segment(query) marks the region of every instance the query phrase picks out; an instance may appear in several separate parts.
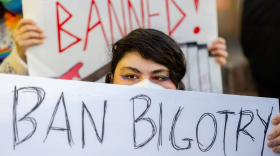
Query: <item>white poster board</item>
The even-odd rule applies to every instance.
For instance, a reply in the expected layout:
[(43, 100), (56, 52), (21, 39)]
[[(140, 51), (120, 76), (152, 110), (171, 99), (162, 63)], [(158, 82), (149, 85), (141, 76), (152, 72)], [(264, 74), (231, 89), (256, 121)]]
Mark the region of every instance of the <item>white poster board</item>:
[[(216, 0), (81, 0), (23, 0), (23, 4), (24, 18), (29, 18), (35, 20), (37, 24), (45, 30), (47, 37), (44, 44), (36, 47), (30, 48), (28, 54), (28, 60), (29, 74), (33, 76), (53, 77), (67, 79), (71, 79), (75, 78), (82, 79), (106, 66), (111, 61), (108, 56), (109, 46), (119, 39), (125, 36), (132, 30), (138, 28), (152, 28), (160, 30), (172, 37), (183, 47), (195, 42), (197, 46), (208, 44), (212, 44), (212, 41), (217, 38), (217, 23)], [(208, 76), (215, 76), (206, 82), (210, 87), (207, 89), (202, 85), (205, 81), (201, 79), (203, 73), (193, 68), (199, 68), (197, 63), (193, 63), (193, 57), (187, 57), (188, 50), (187, 49), (186, 57), (188, 64), (188, 71), (192, 80), (199, 85), (189, 86), (185, 80), (187, 90), (222, 93), (222, 84), (219, 64), (215, 62), (211, 64), (207, 63), (209, 58), (200, 58), (197, 51), (192, 52), (191, 56), (195, 55), (196, 58), (212, 69), (214, 74), (208, 73)], [(194, 77), (200, 79), (192, 79)], [(213, 88), (210, 86), (218, 86)], [(193, 69), (196, 72), (192, 73)]]
[(151, 89), (107, 84), (28, 77), (6, 75), (0, 74), (1, 81), (6, 83), (0, 83), (0, 154), (4, 156), (75, 156), (79, 155), (86, 156), (98, 155), (105, 156), (141, 156), (145, 155), (162, 156), (169, 156), (173, 155), (180, 156), (190, 155), (203, 156), (278, 156), (268, 148), (266, 136), (275, 128), (270, 121), (279, 111), (279, 99), (239, 96), (160, 89)]

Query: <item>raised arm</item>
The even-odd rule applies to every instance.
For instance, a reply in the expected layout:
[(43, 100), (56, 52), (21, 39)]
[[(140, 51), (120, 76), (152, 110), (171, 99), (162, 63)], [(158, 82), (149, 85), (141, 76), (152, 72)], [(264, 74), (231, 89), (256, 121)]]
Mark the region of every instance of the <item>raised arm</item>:
[(38, 45), (43, 43), (46, 36), (43, 30), (37, 26), (36, 25), (34, 21), (27, 19), (22, 19), (19, 23), (17, 27), (14, 32), (13, 38), (14, 38), (16, 45), (13, 49), (11, 53), (3, 62), (0, 66), (0, 73), (14, 74), (21, 75), (28, 75), (27, 65), (26, 54), (27, 49), (31, 46)]

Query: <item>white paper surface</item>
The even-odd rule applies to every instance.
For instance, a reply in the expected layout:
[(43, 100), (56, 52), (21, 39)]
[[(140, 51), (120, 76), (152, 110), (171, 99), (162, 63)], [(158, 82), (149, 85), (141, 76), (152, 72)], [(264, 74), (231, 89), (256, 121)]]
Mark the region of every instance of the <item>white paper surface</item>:
[[(268, 120), (271, 113), (271, 119), (279, 112), (278, 99), (239, 96), (205, 93), (155, 89), (95, 83), (49, 79), (7, 75), (0, 74), (1, 82), (6, 82), (0, 84), (0, 155), (7, 156), (75, 156), (79, 155), (88, 156), (97, 155), (112, 156), (151, 155), (155, 156), (188, 155), (211, 156), (255, 156), (260, 155), (264, 146), (263, 156), (277, 156), (267, 146), (267, 141), (264, 135), (264, 128), (259, 116), (268, 124), (267, 135), (275, 128)], [(252, 121), (245, 129), (255, 140), (241, 132), (237, 133), (238, 127), (242, 129), (252, 118)], [(225, 111), (232, 112), (236, 114), (228, 114), (226, 133), (224, 133), (226, 120)], [(154, 130), (154, 137), (140, 148), (135, 148), (152, 136)], [(36, 129), (30, 137), (20, 144), (23, 139), (34, 130)], [(185, 138), (192, 139), (190, 149), (183, 149), (188, 147), (189, 143)], [(238, 146), (236, 151), (237, 135), (238, 133)], [(143, 117), (137, 120), (139, 116)], [(37, 103), (38, 107), (34, 108)]]
[(198, 45), (198, 56), (199, 72), (199, 76), (201, 88), (202, 93), (203, 92), (211, 92), (210, 79), (210, 74), (209, 57), (209, 53), (207, 49), (207, 45)]
[[(187, 69), (187, 74), (189, 78), (188, 82), (189, 86), (189, 89), (187, 90), (194, 91), (201, 91), (200, 82), (199, 63), (199, 59), (197, 43), (196, 42), (192, 42), (192, 43), (187, 44), (188, 48), (188, 52), (186, 57), (187, 59), (188, 68)], [(185, 83), (187, 83), (186, 81)]]
[(218, 75), (222, 75), (221, 70), (221, 68), (219, 64), (216, 60), (216, 57), (209, 57), (209, 65), (210, 69), (209, 67), (210, 72), (211, 92), (214, 93), (222, 93), (223, 90), (222, 85), (223, 87), (222, 82), (222, 77), (220, 76), (216, 76)]
[[(63, 78), (71, 79), (76, 78), (82, 79), (95, 72), (110, 61), (108, 54), (109, 49), (108, 46), (124, 36), (134, 29), (139, 28), (152, 28), (160, 30), (169, 35), (181, 44), (186, 44), (194, 41), (200, 44), (212, 44), (212, 41), (217, 38), (218, 33), (217, 28), (216, 0), (199, 0), (196, 7), (196, 0), (81, 0), (23, 0), (23, 4), (24, 18), (29, 18), (35, 20), (37, 24), (45, 30), (47, 37), (43, 45), (33, 47), (28, 49), (28, 56), (29, 74), (33, 76), (37, 76)], [(191, 65), (189, 71), (197, 67)], [(198, 91), (195, 83), (193, 91)], [(77, 65), (82, 62), (82, 66)]]

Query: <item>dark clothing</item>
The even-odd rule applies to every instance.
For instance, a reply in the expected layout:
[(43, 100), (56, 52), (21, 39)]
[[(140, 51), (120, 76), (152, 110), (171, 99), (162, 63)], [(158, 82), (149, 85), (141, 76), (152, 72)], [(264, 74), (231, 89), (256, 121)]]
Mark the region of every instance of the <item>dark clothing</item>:
[(6, 11), (6, 10), (0, 1), (0, 19), (2, 19), (3, 18)]
[(255, 78), (260, 95), (264, 97), (269, 97), (280, 98), (280, 0), (244, 0), (244, 7), (242, 23), (242, 33), (241, 40), (243, 48), (245, 55), (249, 60), (253, 74)]

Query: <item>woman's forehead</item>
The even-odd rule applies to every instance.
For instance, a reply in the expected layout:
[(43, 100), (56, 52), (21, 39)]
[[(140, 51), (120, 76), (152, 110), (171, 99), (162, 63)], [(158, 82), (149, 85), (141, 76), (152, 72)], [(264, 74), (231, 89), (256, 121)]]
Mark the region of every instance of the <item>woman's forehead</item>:
[(137, 51), (133, 51), (125, 54), (124, 56), (119, 62), (117, 66), (117, 70), (125, 69), (123, 68), (126, 67), (132, 67), (138, 69), (139, 71), (152, 72), (152, 71), (162, 69), (168, 71), (168, 69), (167, 67), (152, 60), (143, 58)]

